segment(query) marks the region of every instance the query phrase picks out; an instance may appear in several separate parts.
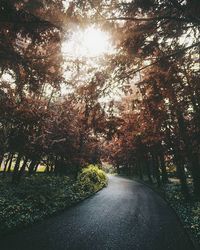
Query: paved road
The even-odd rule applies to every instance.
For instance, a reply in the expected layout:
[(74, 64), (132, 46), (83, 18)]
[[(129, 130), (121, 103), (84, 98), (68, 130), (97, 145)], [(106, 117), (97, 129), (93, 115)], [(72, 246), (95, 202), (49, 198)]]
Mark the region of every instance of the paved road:
[(86, 200), (74, 207), (64, 212), (41, 223), (19, 232), (10, 235), (0, 240), (0, 250), (58, 250), (94, 250), (126, 250), (130, 249), (137, 250), (194, 250), (191, 243), (181, 226), (174, 213), (160, 197), (149, 188), (137, 182), (121, 177), (110, 177), (109, 183), (108, 187), (99, 192), (94, 196)]

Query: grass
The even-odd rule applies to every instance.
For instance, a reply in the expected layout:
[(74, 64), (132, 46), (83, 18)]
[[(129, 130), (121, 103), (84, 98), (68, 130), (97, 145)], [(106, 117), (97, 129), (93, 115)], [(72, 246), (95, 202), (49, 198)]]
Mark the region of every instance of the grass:
[(24, 227), (37, 221), (39, 221), (72, 205), (88, 197), (107, 185), (107, 178), (103, 171), (100, 170), (93, 166), (88, 168), (83, 169), (76, 180), (63, 175), (62, 177), (44, 174), (37, 174), (31, 177), (25, 176), (20, 184), (16, 186), (10, 184), (10, 177), (0, 178), (0, 234), (4, 234), (10, 231)]

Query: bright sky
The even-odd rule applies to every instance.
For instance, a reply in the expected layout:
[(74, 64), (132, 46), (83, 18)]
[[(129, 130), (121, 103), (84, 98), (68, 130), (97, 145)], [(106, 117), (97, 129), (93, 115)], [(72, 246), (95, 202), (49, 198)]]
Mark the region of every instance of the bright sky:
[[(66, 35), (66, 39), (62, 42), (62, 51), (64, 59), (66, 59), (66, 62), (73, 60), (79, 63), (80, 67), (78, 67), (78, 73), (74, 72), (75, 77), (74, 82), (77, 81), (77, 85), (80, 81), (81, 85), (85, 82), (89, 82), (92, 76), (93, 76), (94, 70), (99, 70), (100, 68), (105, 66), (105, 56), (113, 54), (115, 50), (113, 43), (111, 34), (103, 30), (99, 27), (95, 25), (92, 25), (85, 28), (77, 27), (73, 29), (71, 33)], [(61, 94), (66, 94), (72, 91), (68, 85), (63, 85), (61, 88)], [(73, 74), (70, 70), (66, 70), (64, 74), (65, 78), (68, 79), (73, 78)]]
[(111, 37), (108, 33), (102, 30), (98, 27), (94, 25), (93, 25), (83, 29), (79, 28), (75, 29), (75, 31), (71, 33), (70, 37), (66, 37), (68, 38), (63, 42), (62, 47), (62, 51), (63, 55), (67, 57), (78, 58), (85, 58), (100, 57), (106, 54), (108, 54), (113, 53), (114, 49), (112, 44)]
[(4, 73), (1, 77), (0, 80), (3, 81), (9, 82), (13, 83), (15, 81), (11, 74), (10, 73), (13, 73), (11, 72), (9, 73)]
[[(111, 35), (108, 32), (104, 31), (99, 27), (95, 25), (92, 25), (85, 28), (75, 27), (70, 33), (66, 35), (66, 39), (62, 42), (62, 50), (63, 56), (66, 61), (72, 61), (77, 59), (81, 61), (80, 66), (79, 73), (70, 70), (66, 68), (64, 72), (64, 76), (69, 80), (74, 78), (75, 83), (77, 80), (77, 84), (80, 82), (88, 81), (92, 75), (92, 71), (88, 74), (88, 70), (90, 67), (97, 70), (105, 64), (104, 56), (109, 55), (114, 53), (115, 51)], [(61, 95), (64, 95), (74, 90), (70, 85), (62, 83), (61, 88)], [(11, 75), (7, 73), (3, 75), (3, 79), (2, 80), (11, 81)], [(115, 94), (114, 93), (114, 88), (111, 94), (110, 98), (114, 98)], [(51, 88), (50, 88), (45, 90), (48, 94), (52, 92)], [(107, 100), (108, 97), (106, 97), (101, 100)], [(65, 68), (65, 63), (63, 67)], [(73, 74), (75, 74), (75, 79)]]

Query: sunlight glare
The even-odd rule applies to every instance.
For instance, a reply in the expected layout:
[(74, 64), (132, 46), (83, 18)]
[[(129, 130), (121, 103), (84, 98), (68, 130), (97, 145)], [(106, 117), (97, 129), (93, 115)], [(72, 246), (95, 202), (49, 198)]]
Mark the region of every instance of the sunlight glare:
[(91, 26), (83, 30), (79, 29), (72, 33), (71, 37), (62, 43), (62, 52), (64, 56), (69, 57), (76, 57), (74, 58), (83, 57), (99, 57), (113, 52), (113, 47), (112, 43), (111, 38), (108, 33), (107, 33), (103, 31), (99, 28), (94, 26)]

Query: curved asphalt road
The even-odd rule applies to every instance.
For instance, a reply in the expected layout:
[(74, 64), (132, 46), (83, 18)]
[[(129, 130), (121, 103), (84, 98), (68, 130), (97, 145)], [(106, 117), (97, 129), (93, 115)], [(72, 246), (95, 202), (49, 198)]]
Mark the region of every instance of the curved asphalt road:
[(113, 250), (126, 250), (130, 249), (137, 250), (193, 250), (193, 246), (174, 213), (167, 205), (165, 201), (150, 189), (144, 185), (128, 179), (120, 177), (110, 177), (108, 187), (102, 190), (92, 197), (58, 215), (51, 218), (41, 223), (7, 236), (0, 240), (0, 250), (58, 250)]

